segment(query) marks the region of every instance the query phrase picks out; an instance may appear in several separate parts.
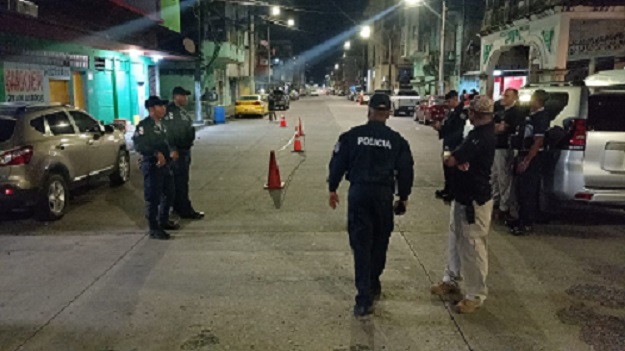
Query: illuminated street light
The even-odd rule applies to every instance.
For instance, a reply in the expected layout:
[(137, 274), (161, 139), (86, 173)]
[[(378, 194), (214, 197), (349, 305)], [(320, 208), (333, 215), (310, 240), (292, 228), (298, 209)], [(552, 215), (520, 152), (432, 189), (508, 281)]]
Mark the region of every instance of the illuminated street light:
[(281, 11), (280, 7), (278, 6), (273, 6), (271, 12), (273, 16), (277, 16), (280, 15)]
[(421, 0), (405, 0), (406, 5), (410, 7), (412, 6), (416, 6), (420, 4), (423, 1)]
[(366, 39), (370, 38), (371, 34), (371, 27), (367, 25), (363, 26), (362, 26), (360, 33), (360, 36), (365, 39)]
[(335, 70), (338, 70), (340, 66), (339, 66), (338, 62), (336, 65), (335, 63)]
[(289, 27), (293, 27), (295, 24), (295, 20), (293, 19), (288, 19), (287, 24)]
[(351, 46), (351, 42), (350, 41), (346, 41), (344, 45), (344, 49), (346, 50), (350, 50)]

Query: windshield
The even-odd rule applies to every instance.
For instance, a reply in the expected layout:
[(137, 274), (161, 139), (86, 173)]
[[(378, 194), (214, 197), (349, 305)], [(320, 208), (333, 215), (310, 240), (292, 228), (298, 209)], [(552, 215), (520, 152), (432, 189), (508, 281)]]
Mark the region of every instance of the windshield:
[(243, 96), (238, 100), (243, 101), (255, 101), (259, 100), (259, 96)]
[(592, 131), (602, 131), (625, 132), (625, 94), (598, 94), (589, 97), (588, 122), (588, 129)]
[(11, 119), (0, 117), (0, 142), (4, 142), (9, 140), (12, 137), (14, 130), (16, 122), (14, 119)]

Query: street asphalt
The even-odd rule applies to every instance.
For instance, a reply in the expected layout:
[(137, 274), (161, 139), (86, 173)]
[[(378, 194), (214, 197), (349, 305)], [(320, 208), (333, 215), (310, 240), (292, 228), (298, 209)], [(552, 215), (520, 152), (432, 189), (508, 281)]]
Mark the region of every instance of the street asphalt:
[[(625, 212), (587, 207), (566, 210), (529, 237), (513, 237), (500, 225), (494, 225), (490, 233), (490, 295), (483, 308), (471, 316), (452, 313), (449, 302), (430, 295), (429, 286), (440, 279), (445, 265), (449, 208), (432, 195), (442, 184), (439, 141), (432, 129), (405, 118), (391, 118), (389, 125), (409, 139), (415, 159), (416, 177), (407, 215), (396, 220), (386, 271), (382, 278), (383, 296), (372, 317), (357, 321), (351, 314), (354, 293), (352, 259), (346, 232), (346, 182), (340, 188), (341, 207), (334, 212), (327, 206), (327, 165), (339, 133), (366, 121), (366, 108), (338, 97), (314, 97), (295, 102), (287, 113), (287, 129), (263, 119), (243, 119), (201, 129), (193, 154), (191, 196), (196, 209), (208, 213), (204, 221), (182, 221), (183, 228), (168, 242), (148, 240), (143, 212), (142, 176), (135, 166), (130, 182), (121, 188), (109, 188), (106, 182), (75, 194), (69, 214), (56, 223), (37, 223), (27, 212), (0, 216), (0, 350), (90, 351), (255, 350), (268, 351), (461, 350), (604, 351), (625, 350)], [(268, 192), (262, 188), (267, 178), (270, 150), (275, 150), (285, 190)], [(298, 118), (302, 118), (305, 133), (304, 154), (292, 153), (289, 143)]]

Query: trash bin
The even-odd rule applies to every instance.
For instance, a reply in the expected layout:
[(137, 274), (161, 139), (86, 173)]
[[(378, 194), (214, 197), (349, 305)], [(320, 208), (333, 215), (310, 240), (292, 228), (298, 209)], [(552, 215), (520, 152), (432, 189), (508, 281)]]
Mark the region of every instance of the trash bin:
[(214, 109), (214, 116), (215, 124), (224, 124), (226, 121), (226, 115), (225, 106), (215, 106)]

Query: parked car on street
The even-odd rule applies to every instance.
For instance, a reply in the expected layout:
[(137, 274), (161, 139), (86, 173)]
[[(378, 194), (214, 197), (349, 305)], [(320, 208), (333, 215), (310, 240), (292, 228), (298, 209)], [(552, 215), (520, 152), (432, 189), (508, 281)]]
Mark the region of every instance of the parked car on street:
[(593, 81), (598, 76), (591, 76), (586, 80), (589, 85), (570, 83), (531, 84), (520, 90), (521, 105), (527, 105), (532, 93), (539, 88), (550, 93), (545, 108), (552, 119), (551, 127), (562, 127), (566, 134), (557, 145), (546, 151), (549, 160), (543, 180), (541, 195), (541, 205), (544, 211), (553, 210), (568, 202), (581, 202), (593, 204), (614, 206), (625, 208), (625, 73), (619, 70), (599, 73), (605, 76), (611, 76), (612, 82), (593, 86)]
[(300, 96), (300, 95), (296, 90), (292, 90), (289, 95), (291, 101), (295, 101), (299, 100)]
[(236, 101), (235, 112), (235, 118), (239, 118), (243, 116), (257, 116), (261, 118), (269, 113), (268, 95), (258, 95), (250, 95), (242, 96)]
[(420, 96), (416, 91), (410, 90), (405, 91), (401, 91), (396, 95), (391, 97), (392, 106), (393, 110), (393, 116), (407, 116), (411, 117), (414, 116), (417, 106), (421, 100)]
[(310, 96), (312, 97), (316, 97), (320, 96), (320, 93), (318, 89), (315, 89), (311, 90)]
[(366, 105), (368, 104), (370, 99), (373, 94), (374, 93), (362, 93), (357, 101), (359, 105)]
[(117, 186), (126, 183), (130, 176), (130, 158), (123, 133), (111, 125), (104, 126), (94, 118), (85, 112), (69, 106), (56, 105), (0, 104), (0, 210), (33, 208), (38, 219), (47, 220), (58, 220), (66, 213), (70, 198), (70, 191), (82, 185), (88, 184), (101, 177), (108, 177), (111, 185)]
[(281, 90), (275, 89), (269, 96), (269, 110), (274, 111), (282, 110), (282, 111), (290, 109), (290, 98), (288, 94)]
[(415, 120), (422, 124), (428, 125), (435, 121), (442, 121), (447, 113), (447, 107), (443, 96), (427, 96), (420, 102), (418, 107), (415, 113)]

